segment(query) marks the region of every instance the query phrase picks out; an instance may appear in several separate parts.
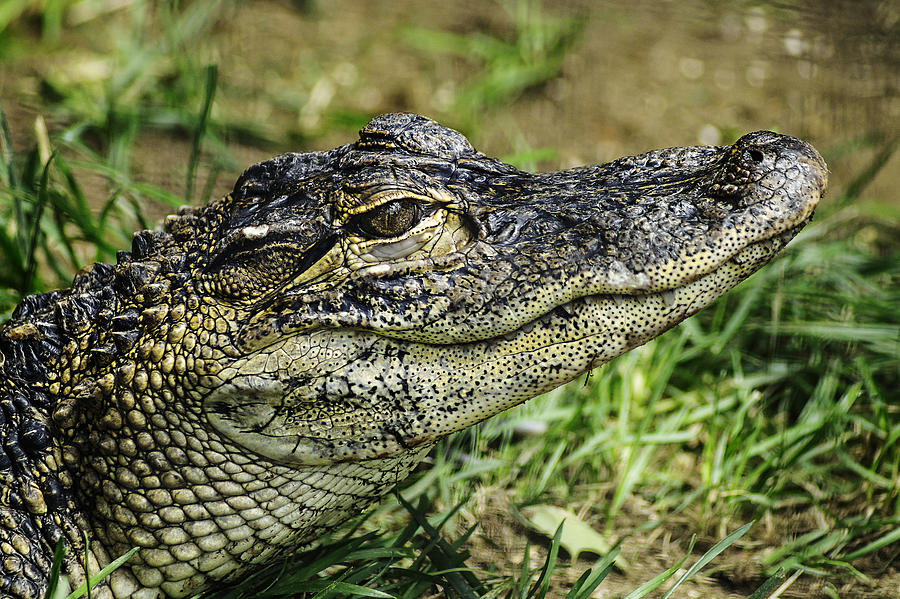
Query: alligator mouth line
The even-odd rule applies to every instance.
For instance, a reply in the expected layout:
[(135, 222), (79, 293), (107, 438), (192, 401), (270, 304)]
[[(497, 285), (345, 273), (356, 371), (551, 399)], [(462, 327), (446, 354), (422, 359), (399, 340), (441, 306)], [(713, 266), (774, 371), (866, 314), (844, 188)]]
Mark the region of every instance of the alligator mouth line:
[[(635, 339), (621, 353), (640, 345), (706, 307), (740, 282), (756, 272), (759, 266), (766, 263), (785, 246), (811, 220), (810, 215), (798, 224), (778, 233), (751, 243), (725, 259), (713, 269), (694, 277), (675, 287), (653, 292), (619, 293), (597, 293), (580, 296), (558, 305), (520, 326), (492, 339), (500, 343), (521, 341), (522, 336), (532, 333), (537, 326), (547, 330), (556, 328), (565, 321), (577, 319), (580, 312), (587, 306), (600, 306), (613, 310), (624, 320), (640, 315), (651, 318), (655, 323), (647, 323), (656, 333), (647, 337), (637, 334), (626, 335)], [(578, 337), (559, 338), (558, 343), (567, 343), (598, 335), (594, 332)], [(632, 324), (622, 328), (633, 329)]]

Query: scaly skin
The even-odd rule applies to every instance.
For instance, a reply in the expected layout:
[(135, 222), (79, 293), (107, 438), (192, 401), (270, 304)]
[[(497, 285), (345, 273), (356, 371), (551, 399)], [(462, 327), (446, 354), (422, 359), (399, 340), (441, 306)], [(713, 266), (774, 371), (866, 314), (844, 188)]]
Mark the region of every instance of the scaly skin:
[(438, 440), (546, 391), (658, 335), (716, 299), (773, 257), (809, 219), (826, 185), (826, 167), (814, 149), (799, 140), (766, 132), (749, 134), (732, 146), (664, 149), (602, 165), (545, 174), (528, 174), (475, 152), (462, 135), (414, 114), (378, 116), (362, 130), (359, 142), (326, 152), (282, 155), (246, 170), (230, 195), (203, 208), (184, 209), (159, 232), (140, 232), (114, 266), (95, 264), (77, 275), (71, 289), (26, 298), (0, 333), (2, 432), (0, 515), (0, 596), (37, 599), (45, 588), (55, 541), (62, 536), (70, 547), (64, 567), (74, 586), (83, 582), (84, 532), (89, 538), (91, 572), (135, 545), (141, 549), (94, 597), (180, 597), (240, 576), (328, 531), (369, 505), (404, 477)]

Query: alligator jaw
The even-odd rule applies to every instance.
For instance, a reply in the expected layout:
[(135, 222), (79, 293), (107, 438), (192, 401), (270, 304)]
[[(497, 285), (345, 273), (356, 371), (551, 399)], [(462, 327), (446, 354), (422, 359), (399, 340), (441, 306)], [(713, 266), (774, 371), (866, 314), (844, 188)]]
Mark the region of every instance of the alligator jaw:
[[(483, 419), (480, 414), (495, 413), (559, 386), (656, 337), (707, 306), (770, 260), (798, 232), (796, 228), (750, 245), (737, 253), (714, 270), (679, 287), (653, 293), (588, 295), (560, 306), (512, 333), (484, 342), (463, 345), (471, 354), (461, 361), (471, 364), (464, 372), (450, 371), (444, 376), (456, 381), (457, 389), (465, 389), (477, 380), (478, 397), (473, 397), (452, 423), (454, 430), (460, 430)], [(419, 434), (405, 442), (409, 447), (417, 442), (432, 441), (446, 433), (440, 430), (433, 434)]]
[[(556, 318), (570, 319), (578, 314), (585, 304), (599, 306), (617, 314), (609, 319), (614, 322), (626, 322), (629, 314), (652, 312), (673, 326), (709, 304), (702, 301), (711, 290), (728, 289), (767, 262), (790, 241), (799, 229), (799, 227), (768, 239), (752, 244), (731, 257), (716, 269), (697, 278), (693, 278), (682, 285), (652, 292), (610, 293), (587, 295), (561, 305), (516, 330), (505, 333), (502, 337), (504, 341), (518, 341), (521, 335), (530, 333), (536, 326), (549, 327)], [(616, 356), (612, 355), (602, 359), (603, 363)], [(652, 334), (638, 345), (656, 336)], [(719, 296), (714, 294), (713, 301)]]
[(590, 294), (561, 305), (519, 328), (491, 341), (502, 354), (533, 350), (546, 344), (547, 336), (555, 338), (555, 344), (572, 343), (594, 344), (596, 348), (593, 358), (582, 371), (590, 369), (652, 339), (707, 306), (721, 296), (723, 289), (730, 289), (767, 262), (790, 241), (798, 230), (794, 229), (768, 239), (752, 244), (735, 254), (712, 271), (678, 286), (653, 292)]

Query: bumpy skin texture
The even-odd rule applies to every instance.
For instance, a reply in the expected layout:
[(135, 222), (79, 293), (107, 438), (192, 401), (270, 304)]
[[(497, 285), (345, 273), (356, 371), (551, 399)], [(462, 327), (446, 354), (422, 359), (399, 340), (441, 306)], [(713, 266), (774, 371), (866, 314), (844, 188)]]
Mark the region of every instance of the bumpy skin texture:
[(165, 222), (164, 231), (136, 233), (131, 252), (121, 252), (115, 266), (96, 264), (78, 274), (71, 289), (26, 298), (0, 333), (0, 431), (4, 445), (0, 457), (0, 596), (26, 599), (41, 597), (57, 538), (70, 546), (65, 569), (74, 585), (83, 582), (84, 532), (89, 536), (91, 572), (135, 545), (141, 549), (94, 597), (182, 597), (220, 581), (234, 580), (259, 565), (313, 540), (367, 506), (403, 478), (439, 439), (528, 399), (653, 338), (703, 307), (767, 262), (807, 222), (826, 185), (826, 167), (814, 149), (799, 140), (767, 132), (750, 133), (732, 146), (675, 148), (557, 173), (528, 174), (475, 152), (463, 136), (420, 116), (393, 113), (370, 121), (356, 143), (325, 152), (285, 154), (247, 169), (230, 195), (203, 208), (185, 209)]

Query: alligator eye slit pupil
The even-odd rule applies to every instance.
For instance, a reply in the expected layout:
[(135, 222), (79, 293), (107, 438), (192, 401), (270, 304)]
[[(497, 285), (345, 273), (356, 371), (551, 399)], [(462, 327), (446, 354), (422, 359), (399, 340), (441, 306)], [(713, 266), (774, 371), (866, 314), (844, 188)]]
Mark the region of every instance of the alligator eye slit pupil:
[(401, 235), (409, 230), (418, 223), (420, 216), (419, 202), (411, 198), (401, 198), (380, 205), (354, 217), (353, 222), (357, 231), (368, 237), (375, 238), (389, 238)]

